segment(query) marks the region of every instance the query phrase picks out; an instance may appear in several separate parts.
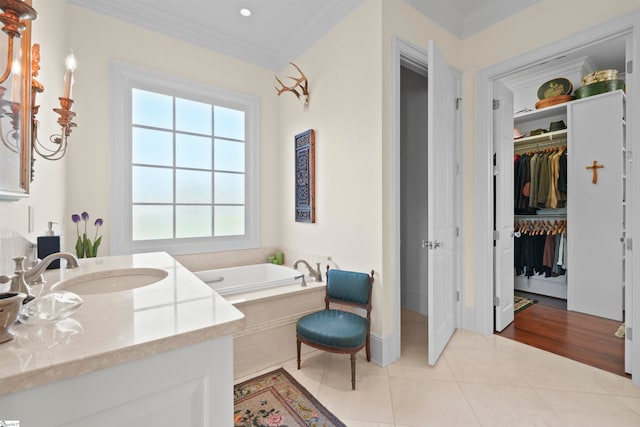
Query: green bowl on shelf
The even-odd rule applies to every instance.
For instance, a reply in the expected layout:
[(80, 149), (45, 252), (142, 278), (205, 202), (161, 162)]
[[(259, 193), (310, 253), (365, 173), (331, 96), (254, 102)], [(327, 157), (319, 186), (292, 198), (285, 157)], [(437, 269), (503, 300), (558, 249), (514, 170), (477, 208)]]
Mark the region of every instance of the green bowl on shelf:
[(573, 95), (577, 99), (583, 98), (603, 93), (617, 90), (625, 88), (624, 80), (609, 80), (597, 82), (583, 86), (575, 90)]

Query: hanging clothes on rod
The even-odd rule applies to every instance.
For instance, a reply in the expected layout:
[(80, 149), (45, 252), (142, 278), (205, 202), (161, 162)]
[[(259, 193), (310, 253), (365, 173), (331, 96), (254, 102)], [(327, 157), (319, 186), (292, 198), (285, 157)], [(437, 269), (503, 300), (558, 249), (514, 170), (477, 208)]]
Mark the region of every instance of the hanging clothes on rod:
[(566, 145), (555, 142), (549, 142), (544, 148), (524, 151), (520, 146), (514, 153), (514, 208), (516, 214), (534, 214), (540, 208), (561, 208), (566, 206), (567, 190), (567, 160)]
[(514, 265), (516, 275), (523, 275), (530, 277), (537, 275), (543, 275), (548, 278), (566, 274), (566, 220), (544, 220), (529, 218), (518, 218), (514, 224)]

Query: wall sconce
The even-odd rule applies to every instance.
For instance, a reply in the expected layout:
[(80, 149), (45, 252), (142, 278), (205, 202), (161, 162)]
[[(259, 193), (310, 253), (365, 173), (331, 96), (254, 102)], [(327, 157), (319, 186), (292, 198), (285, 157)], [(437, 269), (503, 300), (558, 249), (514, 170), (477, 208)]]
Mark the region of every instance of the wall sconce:
[[(72, 121), (77, 114), (70, 110), (74, 100), (71, 97), (71, 88), (73, 84), (73, 73), (76, 68), (77, 64), (74, 54), (70, 52), (65, 61), (66, 70), (64, 84), (64, 92), (63, 96), (58, 98), (60, 102), (60, 108), (52, 109), (60, 116), (57, 121), (61, 128), (60, 134), (55, 134), (50, 136), (49, 140), (53, 144), (53, 148), (45, 147), (39, 140), (37, 136), (37, 127), (38, 123), (36, 116), (38, 112), (39, 106), (35, 105), (35, 94), (44, 90), (43, 86), (34, 78), (32, 80), (32, 145), (34, 150), (42, 157), (49, 160), (57, 160), (62, 158), (65, 154), (68, 147), (68, 139), (71, 133), (73, 127), (78, 126)], [(39, 68), (39, 47), (32, 51), (32, 76), (35, 77)], [(35, 63), (37, 58), (38, 64)]]
[[(10, 150), (15, 153), (19, 153), (21, 144), (20, 137), (20, 118), (21, 106), (20, 93), (21, 71), (20, 61), (16, 60), (11, 66), (13, 74), (13, 78), (12, 99), (10, 100), (4, 98), (7, 88), (4, 86), (0, 86), (0, 138), (3, 144)], [(8, 123), (11, 125), (9, 130), (5, 131), (3, 117), (8, 117)]]
[(22, 33), (26, 26), (24, 21), (36, 19), (38, 15), (34, 8), (20, 0), (0, 0), (0, 21), (3, 25), (2, 31), (8, 35), (7, 62), (6, 68), (0, 79), (0, 83), (4, 83), (12, 72), (13, 58), (13, 52), (14, 38), (20, 38)]
[[(5, 70), (0, 79), (0, 84), (5, 82), (13, 72), (12, 93), (11, 100), (3, 98), (7, 89), (5, 86), (0, 86), (0, 138), (3, 144), (14, 153), (19, 153), (21, 143), (20, 139), (21, 85), (21, 68), (19, 59), (14, 59), (14, 39), (22, 37), (22, 32), (26, 27), (25, 20), (34, 20), (37, 16), (37, 12), (34, 8), (20, 0), (0, 0), (0, 21), (3, 25), (2, 31), (8, 35), (7, 62)], [(7, 117), (11, 127), (7, 132), (3, 127), (3, 117)]]

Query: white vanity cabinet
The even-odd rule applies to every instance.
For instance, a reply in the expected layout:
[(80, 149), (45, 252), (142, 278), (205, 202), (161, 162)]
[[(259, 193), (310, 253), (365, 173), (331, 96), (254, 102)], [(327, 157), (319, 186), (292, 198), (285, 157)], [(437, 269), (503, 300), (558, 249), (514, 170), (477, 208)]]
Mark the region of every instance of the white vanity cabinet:
[[(625, 174), (625, 96), (622, 90), (573, 101), (568, 108), (568, 119), (571, 126), (568, 144), (568, 183), (567, 224), (569, 247), (567, 256), (568, 268), (568, 309), (619, 321), (623, 321), (623, 275), (625, 247), (624, 243), (625, 231), (624, 218), (625, 202), (624, 198)], [(598, 169), (593, 169), (594, 161)]]
[[(233, 334), (244, 328), (244, 315), (167, 253), (141, 254), (81, 259), (77, 268), (53, 270), (46, 273), (47, 284), (40, 288), (46, 293), (58, 283), (93, 283), (86, 278), (108, 276), (115, 271), (149, 268), (166, 270), (167, 276), (152, 283), (117, 291), (106, 288), (100, 293), (85, 292), (82, 296), (84, 302), (67, 320), (44, 324), (13, 324), (14, 339), (0, 345), (0, 420), (19, 420), (24, 427), (111, 427), (115, 426), (192, 427), (214, 426), (229, 427), (233, 426)], [(80, 294), (84, 289), (79, 285), (73, 289)]]
[(233, 426), (233, 350), (232, 335), (223, 337), (77, 376), (0, 397), (0, 419), (20, 420), (22, 426), (43, 427), (95, 427), (136, 426), (173, 427)]

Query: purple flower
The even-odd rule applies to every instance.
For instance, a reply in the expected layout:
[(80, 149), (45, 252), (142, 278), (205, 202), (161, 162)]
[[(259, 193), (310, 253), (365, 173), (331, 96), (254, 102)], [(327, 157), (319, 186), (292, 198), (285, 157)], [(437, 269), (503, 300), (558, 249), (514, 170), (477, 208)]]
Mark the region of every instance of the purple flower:
[[(87, 236), (87, 227), (90, 216), (85, 210), (80, 215), (74, 214), (72, 216), (72, 220), (76, 225), (77, 230), (76, 253), (79, 258), (92, 257), (96, 257), (102, 238), (102, 236), (98, 236), (99, 228), (104, 224), (104, 220), (101, 218), (96, 219), (94, 223), (96, 228), (93, 241)], [(81, 234), (79, 223), (84, 220), (84, 230)]]
[(78, 238), (79, 240), (80, 236), (79, 224), (80, 220), (81, 220), (79, 215), (77, 214), (72, 214), (72, 220), (75, 224), (76, 223)]

